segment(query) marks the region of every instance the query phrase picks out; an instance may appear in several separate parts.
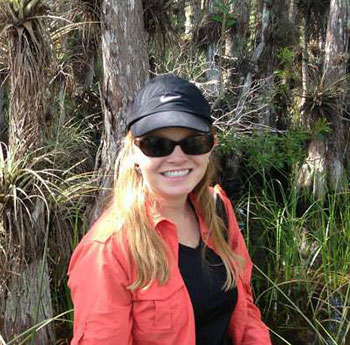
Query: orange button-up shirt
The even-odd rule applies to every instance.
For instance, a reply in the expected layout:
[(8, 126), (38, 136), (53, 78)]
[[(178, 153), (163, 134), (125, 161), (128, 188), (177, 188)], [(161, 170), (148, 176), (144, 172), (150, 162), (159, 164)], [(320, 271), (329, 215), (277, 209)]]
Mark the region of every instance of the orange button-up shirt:
[[(189, 295), (178, 267), (178, 239), (176, 227), (173, 223), (153, 213), (152, 219), (155, 229), (170, 247), (174, 259), (171, 265), (169, 282), (162, 286), (155, 280), (148, 289), (131, 291), (126, 288), (136, 278), (136, 272), (127, 255), (120, 247), (115, 235), (114, 216), (116, 210), (110, 208), (96, 221), (74, 251), (68, 271), (69, 277), (68, 285), (71, 290), (75, 310), (74, 327), (74, 335), (71, 345), (195, 345), (195, 326), (193, 309)], [(259, 309), (254, 305), (250, 285), (252, 265), (242, 234), (239, 229), (230, 201), (219, 186), (214, 186), (214, 192), (218, 193), (224, 202), (229, 222), (229, 240), (232, 249), (245, 260), (245, 267), (237, 282), (238, 297), (236, 306), (232, 315), (228, 331), (234, 345), (271, 345), (268, 329), (261, 320)], [(202, 239), (206, 238), (207, 230), (193, 197), (191, 198), (198, 217)], [(207, 245), (214, 250), (209, 239)]]

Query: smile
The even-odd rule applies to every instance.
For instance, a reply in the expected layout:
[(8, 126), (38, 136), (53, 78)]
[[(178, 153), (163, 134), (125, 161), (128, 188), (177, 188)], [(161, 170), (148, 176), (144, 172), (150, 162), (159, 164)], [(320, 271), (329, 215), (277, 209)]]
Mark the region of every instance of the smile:
[(191, 169), (181, 169), (183, 170), (178, 170), (168, 171), (161, 173), (163, 176), (172, 178), (181, 177), (187, 176), (191, 171)]

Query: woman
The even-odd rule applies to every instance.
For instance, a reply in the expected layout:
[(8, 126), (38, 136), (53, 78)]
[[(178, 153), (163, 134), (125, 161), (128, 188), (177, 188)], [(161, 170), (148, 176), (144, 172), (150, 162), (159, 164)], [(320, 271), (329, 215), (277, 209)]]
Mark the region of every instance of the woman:
[[(212, 151), (216, 143), (208, 103), (195, 85), (171, 74), (155, 77), (138, 93), (127, 114), (127, 124), (128, 132), (117, 160), (113, 201), (79, 244), (72, 257), (69, 269), (69, 282), (75, 310), (73, 345), (229, 345), (271, 345), (267, 328), (261, 320), (259, 311), (253, 303), (250, 287), (252, 264), (229, 201), (219, 186), (209, 187), (213, 172)], [(217, 197), (224, 204), (226, 222), (217, 215), (216, 202)]]

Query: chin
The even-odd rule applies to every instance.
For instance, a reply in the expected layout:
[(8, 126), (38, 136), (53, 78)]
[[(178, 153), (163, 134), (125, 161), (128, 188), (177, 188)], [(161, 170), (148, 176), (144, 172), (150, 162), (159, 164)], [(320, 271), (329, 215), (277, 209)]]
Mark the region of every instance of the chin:
[(195, 186), (186, 186), (181, 187), (174, 187), (168, 188), (165, 190), (160, 191), (156, 191), (156, 194), (161, 195), (166, 198), (174, 198), (186, 196), (192, 192), (195, 187)]

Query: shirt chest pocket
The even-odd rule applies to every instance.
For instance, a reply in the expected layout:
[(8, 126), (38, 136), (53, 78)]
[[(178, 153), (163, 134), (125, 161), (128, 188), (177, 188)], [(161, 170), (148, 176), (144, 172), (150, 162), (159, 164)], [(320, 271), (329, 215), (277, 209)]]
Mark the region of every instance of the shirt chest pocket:
[(154, 284), (147, 290), (136, 293), (132, 309), (134, 328), (136, 331), (144, 333), (162, 332), (172, 330), (182, 326), (188, 322), (188, 303), (190, 303), (188, 294), (183, 282), (177, 282), (179, 283), (161, 286)]

